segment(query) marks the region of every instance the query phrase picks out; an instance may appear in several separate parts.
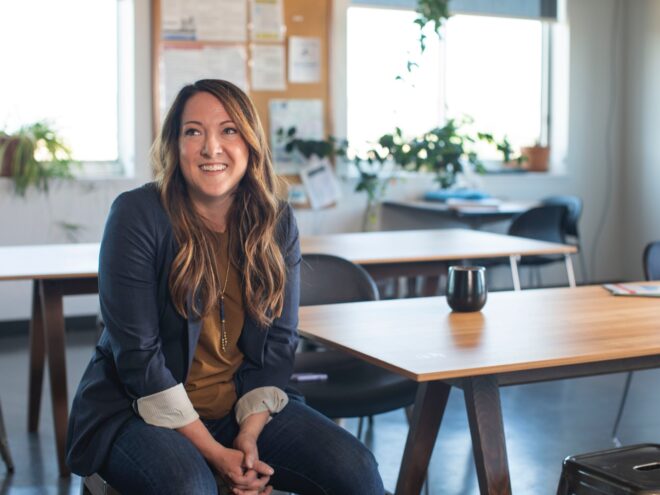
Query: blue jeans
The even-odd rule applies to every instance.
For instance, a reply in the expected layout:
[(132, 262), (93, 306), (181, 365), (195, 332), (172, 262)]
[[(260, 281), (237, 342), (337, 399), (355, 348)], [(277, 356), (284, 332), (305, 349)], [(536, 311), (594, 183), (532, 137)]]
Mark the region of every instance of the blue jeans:
[[(291, 400), (287, 406), (266, 425), (258, 440), (259, 457), (274, 469), (275, 473), (270, 480), (275, 489), (292, 492), (302, 495), (384, 495), (384, 490), (374, 457), (356, 438), (319, 413), (299, 401)], [(136, 416), (126, 423), (120, 431), (99, 474), (123, 495), (137, 494), (144, 495), (216, 495), (218, 491), (212, 470), (193, 444), (176, 431), (148, 425)], [(211, 433), (222, 445), (230, 447), (239, 430), (232, 414), (221, 419), (203, 421)]]

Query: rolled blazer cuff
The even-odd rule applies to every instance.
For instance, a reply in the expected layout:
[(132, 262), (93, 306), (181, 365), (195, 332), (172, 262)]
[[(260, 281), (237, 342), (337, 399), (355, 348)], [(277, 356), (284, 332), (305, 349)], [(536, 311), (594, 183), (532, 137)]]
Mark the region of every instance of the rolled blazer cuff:
[(147, 423), (151, 425), (172, 429), (180, 428), (194, 421), (200, 417), (195, 410), (188, 396), (182, 383), (180, 383), (172, 387), (148, 396), (137, 399), (135, 403), (137, 412), (142, 419)]
[(288, 396), (279, 387), (267, 386), (253, 389), (240, 398), (236, 404), (235, 411), (237, 423), (241, 425), (247, 417), (253, 414), (265, 411), (269, 411), (270, 415), (278, 413), (288, 404)]

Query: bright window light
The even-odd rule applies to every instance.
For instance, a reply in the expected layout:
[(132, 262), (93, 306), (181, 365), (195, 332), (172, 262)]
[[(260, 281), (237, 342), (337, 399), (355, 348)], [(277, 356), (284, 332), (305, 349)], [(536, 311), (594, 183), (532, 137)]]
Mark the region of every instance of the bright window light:
[[(482, 132), (490, 132), (500, 139), (506, 135), (514, 147), (529, 146), (541, 139), (542, 125), (543, 27), (541, 21), (490, 17), (456, 15), (447, 22), (445, 74), (447, 115), (456, 117), (466, 115), (474, 119), (474, 127)], [(485, 149), (479, 154), (484, 158), (502, 158)]]
[[(413, 22), (415, 15), (413, 11), (351, 7), (347, 11), (347, 47), (347, 132), (350, 143), (359, 149), (376, 140), (383, 134), (392, 132), (399, 126), (406, 135), (413, 136), (429, 129), (439, 122), (442, 110), (441, 95), (438, 89), (440, 82), (439, 44), (433, 35), (429, 35), (427, 47), (423, 58), (418, 57), (418, 44), (419, 30)], [(420, 67), (409, 73), (406, 69), (407, 61), (417, 59)], [(404, 80), (396, 80), (397, 76), (402, 76)]]
[[(416, 16), (413, 11), (381, 8), (349, 7), (347, 14), (347, 135), (353, 146), (374, 140), (398, 127), (409, 137), (444, 123), (445, 119), (468, 117), (474, 121), (473, 130), (492, 133), (498, 140), (506, 136), (515, 148), (534, 144), (545, 137), (543, 119), (548, 89), (548, 73), (544, 66), (544, 29), (541, 21), (479, 16), (454, 15), (447, 23), (440, 42), (431, 30), (427, 35), (428, 47), (423, 57), (419, 60), (418, 29), (413, 22)], [(501, 155), (489, 146), (480, 148), (480, 157), (484, 159), (501, 159)], [(420, 66), (409, 75), (406, 71), (407, 60), (417, 60)], [(404, 81), (396, 80), (399, 75), (404, 76)]]
[(22, 0), (3, 3), (0, 19), (0, 44), (3, 48), (3, 75), (0, 79), (0, 127), (10, 132), (23, 125), (46, 119), (51, 122), (71, 147), (75, 158), (82, 161), (116, 161), (118, 157), (118, 11), (117, 0)]

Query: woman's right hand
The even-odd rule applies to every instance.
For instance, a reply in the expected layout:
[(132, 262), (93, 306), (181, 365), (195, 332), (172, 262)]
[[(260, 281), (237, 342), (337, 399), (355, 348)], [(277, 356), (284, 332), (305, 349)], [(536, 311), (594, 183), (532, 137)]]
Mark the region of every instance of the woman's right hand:
[(236, 495), (269, 495), (273, 489), (268, 484), (270, 477), (274, 472), (272, 468), (262, 461), (256, 460), (252, 469), (245, 469), (244, 464), (244, 455), (242, 451), (224, 447), (218, 444), (218, 448), (208, 460), (213, 468), (226, 480)]

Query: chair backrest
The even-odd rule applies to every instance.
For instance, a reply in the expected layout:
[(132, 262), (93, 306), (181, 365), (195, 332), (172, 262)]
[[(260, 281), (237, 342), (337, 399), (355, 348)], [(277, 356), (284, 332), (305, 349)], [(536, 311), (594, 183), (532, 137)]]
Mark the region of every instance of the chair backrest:
[(564, 205), (567, 209), (567, 214), (565, 224), (565, 231), (567, 235), (573, 236), (579, 240), (579, 236), (578, 223), (582, 213), (583, 205), (581, 198), (570, 195), (559, 195), (545, 198), (541, 202), (542, 205)]
[(508, 230), (509, 235), (524, 237), (551, 242), (561, 243), (565, 243), (565, 225), (567, 210), (565, 206), (561, 205), (546, 205), (532, 208), (522, 213), (514, 218)]
[(305, 254), (301, 263), (300, 306), (379, 300), (378, 291), (375, 283), (369, 274), (361, 267), (341, 257), (323, 254)]
[(645, 248), (643, 255), (643, 259), (644, 273), (647, 280), (660, 280), (660, 241), (656, 241), (648, 244)]

